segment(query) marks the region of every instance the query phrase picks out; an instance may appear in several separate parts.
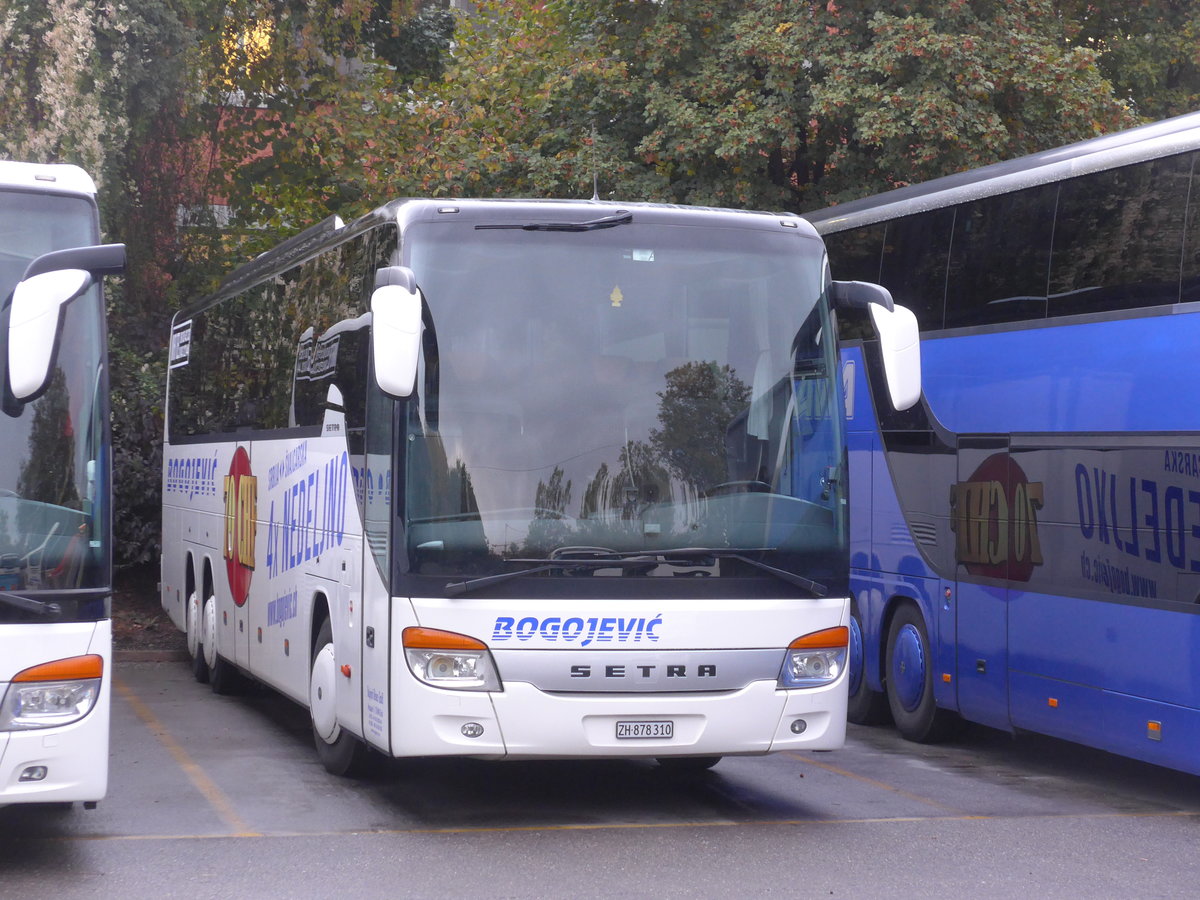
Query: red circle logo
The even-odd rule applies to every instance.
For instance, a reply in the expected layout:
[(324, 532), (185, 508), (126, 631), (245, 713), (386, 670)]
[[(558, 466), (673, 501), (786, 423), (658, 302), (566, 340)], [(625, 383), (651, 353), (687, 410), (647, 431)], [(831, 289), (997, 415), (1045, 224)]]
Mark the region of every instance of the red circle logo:
[(234, 453), (228, 474), (224, 480), (224, 549), (229, 587), (235, 604), (240, 607), (246, 603), (254, 568), (255, 538), (257, 513), (257, 479), (251, 472), (249, 456), (244, 448), (238, 447)]
[(1036, 566), (1042, 565), (1043, 559), (1038, 528), (1038, 513), (1044, 504), (1044, 485), (1040, 482), (1030, 482), (1020, 466), (1008, 453), (997, 453), (985, 460), (967, 481), (955, 484), (951, 490), (952, 529), (956, 539), (956, 560), (973, 575), (1016, 582), (1029, 582)]

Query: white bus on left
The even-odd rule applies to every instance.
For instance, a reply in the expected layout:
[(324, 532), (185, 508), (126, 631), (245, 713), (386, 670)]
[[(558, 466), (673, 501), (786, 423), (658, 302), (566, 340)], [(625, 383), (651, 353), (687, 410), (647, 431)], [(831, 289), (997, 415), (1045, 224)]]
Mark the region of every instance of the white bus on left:
[(111, 674), (111, 470), (105, 318), (100, 276), (124, 271), (123, 245), (98, 246), (99, 227), (94, 181), (79, 167), (0, 161), (0, 496), (0, 804), (79, 801), (92, 807), (107, 791)]

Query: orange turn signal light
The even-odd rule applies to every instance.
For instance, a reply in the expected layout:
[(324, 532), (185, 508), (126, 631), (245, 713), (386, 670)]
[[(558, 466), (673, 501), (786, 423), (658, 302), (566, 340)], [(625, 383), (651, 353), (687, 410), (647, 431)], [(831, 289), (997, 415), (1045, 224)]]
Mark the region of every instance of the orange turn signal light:
[(96, 678), (102, 678), (104, 665), (102, 656), (95, 654), (89, 654), (54, 661), (31, 667), (18, 672), (11, 681), (20, 683), (62, 681)]
[(849, 628), (845, 626), (837, 626), (808, 634), (793, 640), (789, 645), (788, 649), (792, 650), (801, 649), (813, 649), (844, 648), (848, 646), (849, 640)]
[(457, 633), (435, 629), (414, 626), (403, 629), (402, 638), (403, 647), (414, 649), (449, 650), (488, 650), (487, 645), (478, 639)]

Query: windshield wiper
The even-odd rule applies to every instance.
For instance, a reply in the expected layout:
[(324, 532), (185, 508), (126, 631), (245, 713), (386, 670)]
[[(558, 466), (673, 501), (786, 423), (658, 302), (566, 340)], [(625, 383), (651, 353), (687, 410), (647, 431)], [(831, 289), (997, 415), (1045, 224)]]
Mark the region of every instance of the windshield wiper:
[(581, 232), (613, 227), (631, 223), (633, 217), (632, 212), (624, 211), (615, 214), (583, 222), (557, 222), (497, 224), (479, 224), (474, 226), (476, 230), (511, 230)]
[(0, 604), (23, 611), (46, 617), (58, 617), (62, 611), (61, 605), (57, 603), (38, 600), (7, 592), (0, 591)]
[(759, 552), (769, 552), (774, 548), (684, 548), (665, 550), (619, 552), (580, 547), (559, 549), (568, 553), (587, 554), (578, 556), (553, 556), (549, 558), (513, 558), (507, 562), (528, 566), (514, 571), (447, 584), (445, 589), (448, 596), (455, 596), (527, 575), (558, 569), (573, 569), (634, 568), (649, 564), (670, 563), (674, 559), (728, 558), (739, 561), (807, 591), (819, 598), (828, 595), (827, 586), (802, 576), (751, 558), (744, 554)]
[(575, 558), (567, 557), (540, 559), (511, 559), (506, 562), (528, 566), (513, 571), (470, 579), (466, 581), (448, 583), (445, 588), (447, 596), (455, 596), (527, 575), (553, 570), (573, 569), (632, 568), (649, 564), (657, 565), (658, 560), (646, 553), (636, 556), (624, 556)]
[[(470, 579), (466, 581), (446, 583), (445, 589), (447, 596), (458, 596), (464, 593), (507, 581), (521, 576), (540, 572), (562, 567), (556, 560), (553, 565), (535, 565), (529, 568), (525, 568), (490, 576), (486, 576)], [(519, 562), (530, 562), (525, 559)]]

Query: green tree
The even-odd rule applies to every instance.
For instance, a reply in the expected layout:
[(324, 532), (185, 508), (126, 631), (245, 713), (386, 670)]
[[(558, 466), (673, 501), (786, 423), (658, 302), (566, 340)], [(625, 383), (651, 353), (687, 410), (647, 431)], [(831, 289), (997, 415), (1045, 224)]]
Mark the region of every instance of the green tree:
[(720, 366), (713, 362), (688, 362), (667, 373), (665, 389), (659, 393), (659, 428), (652, 430), (649, 436), (655, 457), (669, 468), (675, 476), (688, 483), (707, 489), (729, 480), (726, 443), (730, 424), (747, 407), (751, 390), (728, 365)]
[(629, 93), (643, 101), (643, 134), (633, 150), (644, 166), (617, 181), (620, 195), (626, 183), (657, 199), (743, 207), (808, 209), (1088, 137), (1133, 122), (1097, 66), (1097, 50), (1069, 44), (1067, 29), (1049, 0), (1027, 0), (1006, 4), (969, 0), (896, 2), (886, 6), (854, 0), (814, 4), (805, 0), (737, 0), (700, 4), (642, 4), (620, 0), (596, 0), (596, 7), (615, 34), (622, 35), (622, 56), (630, 70)]
[(1114, 86), (1117, 96), (1125, 100), (1141, 119), (1151, 121), (1191, 112), (1200, 107), (1200, 6), (1190, 0), (1061, 0), (1057, 5), (1074, 42), (1097, 50), (1099, 68)]

